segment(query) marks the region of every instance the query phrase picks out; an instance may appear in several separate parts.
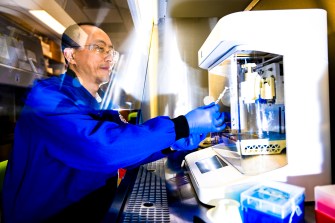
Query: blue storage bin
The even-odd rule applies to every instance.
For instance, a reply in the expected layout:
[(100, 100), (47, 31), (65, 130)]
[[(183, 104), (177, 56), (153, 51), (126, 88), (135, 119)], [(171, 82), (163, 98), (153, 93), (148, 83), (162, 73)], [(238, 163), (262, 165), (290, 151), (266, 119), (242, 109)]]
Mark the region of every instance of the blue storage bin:
[(301, 187), (291, 185), (279, 182), (268, 181), (256, 185), (245, 191), (241, 193), (241, 201), (244, 223), (296, 223), (304, 222), (304, 201), (305, 197), (304, 195), (305, 189)]

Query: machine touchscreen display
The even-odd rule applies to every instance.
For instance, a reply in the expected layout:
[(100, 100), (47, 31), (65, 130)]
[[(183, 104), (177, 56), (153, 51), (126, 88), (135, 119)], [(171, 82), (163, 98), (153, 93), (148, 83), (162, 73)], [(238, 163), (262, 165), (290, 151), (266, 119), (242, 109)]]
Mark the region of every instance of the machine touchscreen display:
[(215, 155), (215, 156), (198, 161), (195, 163), (199, 169), (201, 173), (206, 173), (211, 171), (214, 170), (221, 168), (225, 166), (227, 166), (227, 164), (220, 159), (220, 158)]

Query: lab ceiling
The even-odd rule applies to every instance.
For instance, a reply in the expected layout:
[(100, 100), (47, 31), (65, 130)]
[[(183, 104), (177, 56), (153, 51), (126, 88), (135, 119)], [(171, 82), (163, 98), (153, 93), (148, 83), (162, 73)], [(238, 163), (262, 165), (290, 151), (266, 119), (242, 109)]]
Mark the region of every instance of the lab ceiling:
[[(29, 9), (44, 9), (54, 16), (61, 21), (64, 17), (61, 12), (55, 10), (51, 5), (58, 4), (63, 10), (67, 14), (76, 22), (87, 22), (98, 23), (108, 33), (115, 38), (124, 38), (134, 26), (133, 18), (134, 10), (136, 11), (135, 0), (28, 0), (24, 1), (16, 0), (0, 0), (0, 13), (3, 12), (19, 17), (30, 24), (34, 24), (33, 27), (36, 31), (39, 31), (44, 34), (55, 35), (52, 31), (42, 26), (40, 22), (36, 21), (28, 12)], [(243, 11), (253, 0), (156, 0), (158, 4), (159, 18), (187, 18), (210, 17), (222, 17), (228, 14), (238, 11)]]
[[(90, 22), (99, 24), (114, 40), (118, 42), (122, 41), (134, 27), (133, 16), (134, 18), (134, 10), (131, 10), (134, 0), (75, 0), (71, 1), (65, 0), (54, 0), (77, 22)], [(222, 17), (233, 12), (242, 11), (250, 4), (251, 0), (158, 0), (158, 17), (161, 19), (168, 17), (169, 18), (188, 18), (211, 17)]]

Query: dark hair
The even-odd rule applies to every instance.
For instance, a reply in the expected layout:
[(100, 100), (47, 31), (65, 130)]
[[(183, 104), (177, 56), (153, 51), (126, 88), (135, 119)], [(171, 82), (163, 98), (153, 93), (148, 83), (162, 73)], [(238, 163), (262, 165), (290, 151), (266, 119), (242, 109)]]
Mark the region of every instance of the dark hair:
[[(86, 25), (92, 26), (96, 26), (95, 24), (91, 23), (77, 23), (79, 24), (74, 24), (67, 27), (62, 35), (61, 42), (61, 49), (63, 53), (64, 51), (64, 49), (67, 48), (79, 48), (80, 46), (78, 42), (78, 36), (80, 33), (80, 27)], [(68, 63), (68, 62), (65, 57), (65, 61), (67, 65)]]

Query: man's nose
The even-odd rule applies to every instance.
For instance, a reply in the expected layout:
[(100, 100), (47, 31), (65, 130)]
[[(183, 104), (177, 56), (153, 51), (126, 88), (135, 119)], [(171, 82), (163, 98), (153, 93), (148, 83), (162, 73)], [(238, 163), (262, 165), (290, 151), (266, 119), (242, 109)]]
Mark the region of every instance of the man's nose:
[(111, 53), (108, 52), (108, 54), (107, 52), (104, 59), (106, 59), (104, 60), (110, 63), (113, 61), (113, 57)]

